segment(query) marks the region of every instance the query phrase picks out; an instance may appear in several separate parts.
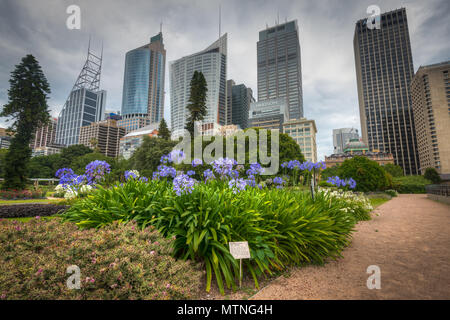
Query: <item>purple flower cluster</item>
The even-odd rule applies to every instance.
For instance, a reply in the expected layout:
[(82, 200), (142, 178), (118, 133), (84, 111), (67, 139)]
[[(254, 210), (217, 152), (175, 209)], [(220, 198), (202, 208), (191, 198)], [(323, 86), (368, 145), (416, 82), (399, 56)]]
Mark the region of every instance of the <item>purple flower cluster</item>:
[(211, 165), (213, 166), (213, 170), (220, 176), (222, 177), (235, 175), (237, 171), (233, 173), (233, 165), (237, 165), (237, 161), (233, 159), (225, 158), (219, 158), (219, 159), (212, 162)]
[(327, 168), (325, 162), (321, 161), (315, 163), (310, 161), (308, 161), (301, 163), (297, 160), (290, 160), (292, 161), (285, 162), (281, 164), (281, 168), (286, 168), (292, 170), (298, 169), (299, 170), (306, 170), (310, 171), (314, 169), (323, 169)]
[(136, 179), (140, 176), (133, 170), (129, 170), (131, 171), (126, 170), (128, 171), (125, 171), (124, 176), (125, 176), (125, 180), (127, 181), (131, 179)]
[(164, 165), (161, 165), (157, 167), (158, 173), (158, 177), (166, 178), (169, 177), (175, 178), (176, 174), (176, 170), (175, 168)]
[(264, 170), (259, 163), (253, 163), (250, 165), (250, 169), (246, 172), (249, 177), (251, 178), (261, 174), (265, 171)]
[(215, 179), (215, 176), (212, 170), (210, 169), (208, 169), (203, 172), (204, 179), (205, 177), (205, 182), (209, 181), (207, 180), (211, 180)]
[(94, 184), (99, 182), (106, 175), (104, 174), (110, 173), (111, 169), (109, 164), (105, 161), (96, 160), (91, 162), (85, 167), (85, 174), (88, 180), (89, 185), (90, 184)]
[(177, 195), (179, 196), (183, 194), (185, 194), (192, 193), (194, 186), (194, 185), (196, 181), (192, 178), (185, 174), (181, 174), (181, 175), (176, 176), (174, 180), (173, 181), (173, 188)]
[(189, 170), (189, 172), (188, 170), (186, 174), (189, 176), (192, 176), (196, 174), (194, 170)]
[(348, 186), (350, 189), (354, 189), (356, 186), (356, 181), (352, 178), (346, 179), (342, 179), (337, 176), (333, 176), (335, 177), (329, 177), (327, 181), (327, 183), (329, 183), (339, 188), (340, 187), (344, 187)]
[(229, 188), (233, 189), (233, 193), (236, 193), (242, 191), (240, 190), (245, 190), (245, 189), (247, 185), (247, 181), (241, 178), (237, 178), (239, 179), (231, 179), (228, 184)]
[(71, 168), (62, 168), (58, 170), (57, 169), (55, 176), (60, 179), (59, 184), (63, 185), (63, 187), (65, 187), (72, 184), (74, 179), (77, 177), (77, 176)]
[(191, 164), (194, 168), (198, 166), (203, 164), (203, 161), (200, 159), (197, 158), (193, 159)]
[(181, 150), (174, 150), (170, 152), (168, 156), (169, 162), (173, 162), (177, 164), (181, 163), (184, 160), (185, 156), (184, 152)]

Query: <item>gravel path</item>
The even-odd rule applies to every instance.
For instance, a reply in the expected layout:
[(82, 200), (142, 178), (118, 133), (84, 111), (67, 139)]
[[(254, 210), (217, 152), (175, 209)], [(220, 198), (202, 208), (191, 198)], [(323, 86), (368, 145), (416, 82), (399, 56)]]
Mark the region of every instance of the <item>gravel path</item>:
[[(374, 210), (371, 221), (361, 222), (356, 226), (357, 230), (354, 234), (352, 244), (344, 250), (342, 259), (331, 261), (323, 266), (311, 266), (295, 269), (288, 278), (281, 276), (257, 293), (252, 299), (450, 299), (450, 206), (427, 199), (425, 195), (400, 195)], [(381, 289), (368, 289), (366, 283), (369, 276), (365, 271), (369, 265), (378, 265), (381, 271)]]

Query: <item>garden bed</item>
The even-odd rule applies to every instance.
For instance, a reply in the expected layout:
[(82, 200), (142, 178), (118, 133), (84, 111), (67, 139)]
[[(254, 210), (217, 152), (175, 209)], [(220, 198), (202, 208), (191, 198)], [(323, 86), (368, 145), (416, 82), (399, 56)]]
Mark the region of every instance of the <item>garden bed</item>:
[[(175, 260), (171, 255), (173, 239), (165, 239), (152, 226), (141, 231), (132, 223), (126, 225), (114, 223), (99, 230), (80, 230), (72, 223), (63, 223), (58, 219), (46, 220), (37, 218), (24, 223), (5, 219), (0, 221), (0, 299), (26, 300), (93, 299), (151, 299), (187, 299), (199, 297), (201, 281), (204, 274), (195, 263)], [(80, 283), (79, 289), (68, 289), (67, 280), (74, 271), (67, 273), (68, 266), (78, 266)]]
[(0, 218), (20, 218), (24, 217), (47, 216), (51, 216), (64, 211), (70, 207), (65, 205), (47, 204), (12, 204), (10, 205), (0, 205)]

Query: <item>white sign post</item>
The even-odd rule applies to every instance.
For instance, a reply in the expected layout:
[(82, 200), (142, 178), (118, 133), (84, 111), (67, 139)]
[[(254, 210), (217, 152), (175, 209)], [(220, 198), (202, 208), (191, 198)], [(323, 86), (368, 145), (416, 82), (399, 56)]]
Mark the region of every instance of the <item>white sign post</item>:
[(231, 255), (236, 259), (240, 259), (240, 271), (239, 284), (241, 288), (242, 282), (242, 259), (250, 259), (250, 253), (248, 243), (247, 241), (244, 241), (240, 242), (229, 242), (229, 247)]

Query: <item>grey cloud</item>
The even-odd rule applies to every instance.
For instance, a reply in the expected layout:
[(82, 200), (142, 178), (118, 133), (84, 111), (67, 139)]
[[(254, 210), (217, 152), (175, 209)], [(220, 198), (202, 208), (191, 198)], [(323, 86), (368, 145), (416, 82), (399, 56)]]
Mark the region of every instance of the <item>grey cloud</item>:
[[(222, 34), (228, 32), (228, 78), (247, 85), (257, 94), (256, 47), (259, 31), (274, 24), (278, 13), (280, 21), (298, 19), (302, 54), (303, 88), (305, 116), (316, 120), (318, 131), (317, 141), (319, 159), (332, 152), (331, 129), (339, 127), (360, 127), (353, 50), (353, 36), (355, 21), (366, 17), (366, 8), (372, 4), (378, 4), (383, 12), (402, 7), (407, 8), (415, 69), (422, 65), (449, 59), (449, 2), (445, 0), (419, 1), (385, 0), (381, 1), (365, 0), (337, 1), (333, 0), (309, 1), (288, 0), (278, 1), (240, 0), (223, 1), (213, 0), (176, 1), (136, 0), (132, 1), (82, 0), (53, 1), (49, 0), (1, 0), (0, 8), (0, 105), (6, 104), (9, 74), (24, 55), (28, 53), (34, 54), (40, 63), (51, 85), (52, 93), (49, 103), (54, 115), (58, 114), (81, 68), (86, 56), (89, 35), (92, 35), (92, 45), (98, 53), (103, 40), (104, 48), (102, 88), (108, 91), (107, 109), (120, 110), (125, 52), (149, 42), (150, 37), (159, 32), (161, 20), (168, 62), (203, 49), (218, 38), (218, 8), (220, 2), (222, 9)], [(82, 12), (82, 30), (68, 30), (65, 26), (67, 5), (78, 4)], [(168, 63), (166, 69), (166, 88), (165, 117), (170, 118), (169, 83)], [(4, 124), (4, 119), (0, 119), (0, 125)]]

